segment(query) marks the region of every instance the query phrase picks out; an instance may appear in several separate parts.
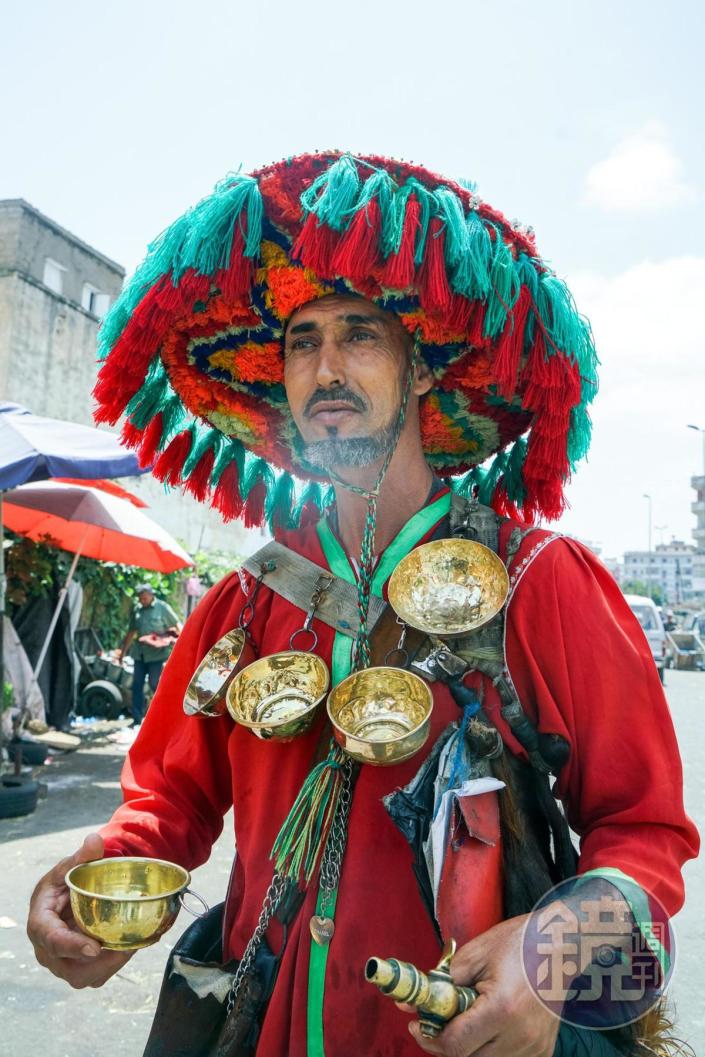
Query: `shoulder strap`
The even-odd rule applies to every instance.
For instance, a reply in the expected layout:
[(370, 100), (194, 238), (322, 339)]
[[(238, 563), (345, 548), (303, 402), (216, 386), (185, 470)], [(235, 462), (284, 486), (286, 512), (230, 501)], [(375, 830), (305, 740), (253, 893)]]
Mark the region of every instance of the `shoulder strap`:
[[(242, 567), (253, 576), (260, 577), (266, 586), (305, 613), (310, 610), (314, 591), (319, 595), (314, 616), (346, 636), (354, 638), (359, 620), (357, 592), (354, 586), (336, 576), (330, 570), (320, 566), (277, 541), (272, 541), (247, 559)], [(384, 611), (386, 605), (383, 599), (373, 595), (370, 599), (369, 624), (370, 630), (374, 627)], [(328, 587), (321, 591), (321, 586), (327, 583)]]

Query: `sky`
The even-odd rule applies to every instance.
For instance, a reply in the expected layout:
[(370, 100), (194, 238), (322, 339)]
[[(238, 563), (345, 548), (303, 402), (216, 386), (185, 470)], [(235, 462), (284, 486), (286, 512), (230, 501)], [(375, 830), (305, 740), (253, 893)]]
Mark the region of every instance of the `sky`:
[(37, 0), (30, 5), (6, 5), (0, 42), (0, 88), (4, 102), (0, 139), (0, 198), (21, 197), (131, 271), (140, 260), (148, 241), (231, 170), (248, 169), (302, 151), (331, 147), (388, 154), (422, 163), (447, 176), (473, 179), (485, 201), (535, 227), (539, 250), (573, 290), (580, 310), (591, 320), (602, 365), (592, 450), (567, 490), (571, 508), (558, 527), (600, 546), (607, 557), (647, 546), (650, 506), (653, 544), (691, 537), (690, 475), (703, 471), (703, 439), (686, 425), (705, 427), (705, 138), (702, 134), (704, 7), (696, 0), (674, 0), (667, 8), (651, 0), (496, 2), (489, 0), (358, 0), (354, 5), (284, 0), (185, 2), (181, 0), (125, 0), (115, 5)]

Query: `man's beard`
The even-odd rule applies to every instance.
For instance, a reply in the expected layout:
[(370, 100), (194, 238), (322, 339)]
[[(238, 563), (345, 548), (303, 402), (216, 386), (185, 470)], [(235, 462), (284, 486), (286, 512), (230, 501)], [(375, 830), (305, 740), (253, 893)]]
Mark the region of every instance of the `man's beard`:
[(370, 466), (384, 457), (388, 452), (395, 440), (395, 427), (391, 425), (381, 429), (367, 437), (340, 438), (332, 429), (326, 440), (305, 443), (303, 447), (303, 456), (309, 464), (323, 470), (329, 470), (335, 467), (360, 468)]

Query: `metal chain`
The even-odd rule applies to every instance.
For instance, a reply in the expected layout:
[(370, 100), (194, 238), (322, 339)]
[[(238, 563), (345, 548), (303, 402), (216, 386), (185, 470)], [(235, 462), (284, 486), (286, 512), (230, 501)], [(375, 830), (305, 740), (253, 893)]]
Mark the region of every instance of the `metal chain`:
[(254, 964), (254, 960), (260, 945), (268, 927), (277, 911), (290, 884), (289, 878), (276, 872), (265, 895), (257, 925), (247, 945), (234, 975), (227, 997), (227, 1013), (231, 1012), (247, 975)]
[(347, 839), (347, 825), (352, 799), (352, 783), (354, 764), (351, 758), (347, 758), (342, 765), (342, 784), (331, 829), (326, 842), (321, 862), (319, 887), (321, 896), (320, 903), (321, 916), (327, 916), (327, 910), (333, 895), (338, 886)]

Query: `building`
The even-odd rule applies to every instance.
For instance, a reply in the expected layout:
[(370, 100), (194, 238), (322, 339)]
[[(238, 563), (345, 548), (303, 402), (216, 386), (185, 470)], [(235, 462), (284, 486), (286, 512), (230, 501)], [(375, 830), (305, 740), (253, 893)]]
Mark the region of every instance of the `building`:
[[(0, 401), (20, 403), (37, 414), (92, 425), (92, 394), (97, 372), (97, 333), (100, 321), (120, 291), (126, 274), (123, 268), (21, 199), (0, 200)], [(148, 513), (191, 551), (214, 549), (236, 554), (248, 553), (261, 544), (259, 534), (248, 533), (238, 524), (224, 525), (218, 514), (179, 491), (168, 492), (162, 485), (148, 476), (125, 480), (125, 486), (141, 495), (149, 505)]]
[(675, 604), (705, 599), (705, 551), (700, 551), (682, 541), (673, 540), (668, 544), (657, 545), (654, 551), (627, 551), (624, 556), (623, 576), (624, 582), (640, 581), (647, 587), (651, 586), (660, 588), (667, 603)]

